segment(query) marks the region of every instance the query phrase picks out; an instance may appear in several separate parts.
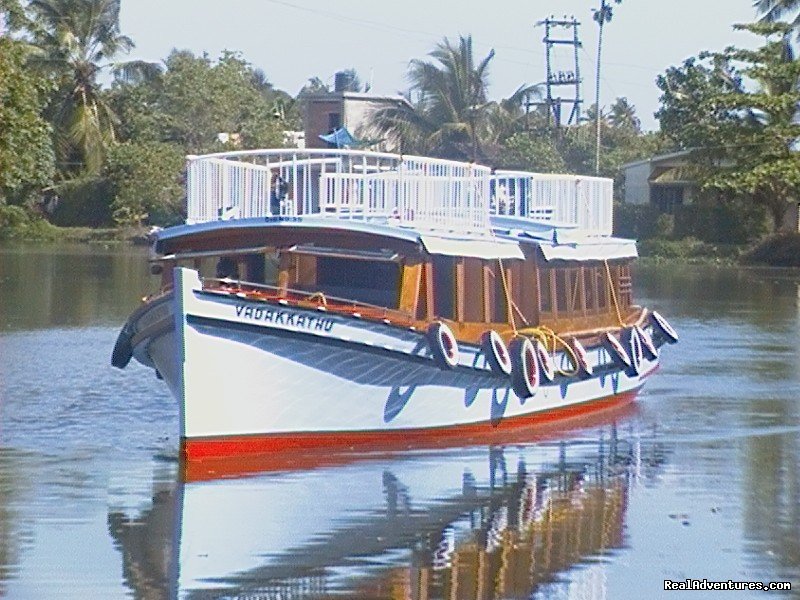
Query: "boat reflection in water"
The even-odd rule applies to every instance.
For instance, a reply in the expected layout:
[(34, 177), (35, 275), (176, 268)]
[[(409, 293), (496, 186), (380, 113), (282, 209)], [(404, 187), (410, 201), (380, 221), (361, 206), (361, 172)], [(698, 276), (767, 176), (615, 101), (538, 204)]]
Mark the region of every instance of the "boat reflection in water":
[[(349, 597), (422, 598), (527, 598), (552, 586), (567, 586), (569, 595), (603, 596), (603, 555), (622, 546), (628, 488), (641, 460), (636, 442), (618, 437), (615, 426), (609, 425), (572, 439), (503, 447), (484, 447), (392, 453), (351, 458), (327, 455), (314, 466), (265, 465), (266, 471), (234, 477), (208, 478), (209, 473), (186, 473), (176, 482), (155, 486), (152, 506), (132, 519), (112, 510), (109, 515), (109, 529), (124, 556), (125, 579), (137, 597), (238, 598), (318, 598), (344, 594)], [(557, 576), (582, 563), (581, 567), (557, 582)]]

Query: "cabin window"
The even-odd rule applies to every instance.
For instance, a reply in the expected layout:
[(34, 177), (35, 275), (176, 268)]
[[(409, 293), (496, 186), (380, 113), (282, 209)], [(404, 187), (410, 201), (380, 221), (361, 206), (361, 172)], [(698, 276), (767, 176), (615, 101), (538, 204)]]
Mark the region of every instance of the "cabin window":
[(341, 124), (341, 114), (338, 112), (332, 112), (328, 114), (328, 130), (331, 132), (339, 128)]
[(586, 310), (590, 313), (597, 312), (598, 306), (597, 279), (595, 275), (595, 269), (591, 267), (583, 267), (581, 270), (581, 274), (583, 281), (583, 286)]
[(540, 294), (540, 304), (539, 308), (541, 312), (549, 313), (553, 311), (552, 294), (551, 295), (552, 285), (552, 278), (553, 272), (551, 269), (543, 268), (537, 271)]
[(455, 315), (455, 258), (448, 256), (434, 255), (433, 259), (434, 311), (437, 316), (448, 319), (454, 319)]
[(630, 264), (622, 264), (617, 267), (617, 288), (619, 292), (619, 302), (621, 307), (629, 307), (633, 304), (632, 293), (632, 285)]
[(602, 311), (606, 309), (610, 306), (609, 297), (609, 283), (607, 273), (604, 267), (599, 267), (594, 269), (595, 275), (595, 279), (597, 283), (598, 297), (598, 309)]
[(489, 322), (504, 323), (508, 322), (508, 301), (506, 295), (506, 288), (508, 284), (508, 279), (504, 285), (504, 279), (507, 275), (507, 270), (503, 271), (498, 261), (487, 261), (487, 273), (490, 278), (488, 289), (491, 300), (490, 303), (490, 315)]
[(262, 284), (266, 283), (266, 272), (265, 255), (258, 253), (246, 254), (243, 259), (244, 273), (244, 278), (247, 282)]
[[(389, 308), (398, 308), (399, 298), (400, 266), (397, 262), (356, 260), (333, 257), (301, 257), (308, 259), (315, 259), (316, 284), (313, 291), (318, 291), (331, 296)], [(298, 271), (304, 267), (301, 260), (298, 264)], [(306, 267), (311, 268), (310, 262)]]
[(479, 322), (484, 321), (483, 312), (483, 261), (477, 258), (464, 258), (464, 264), (463, 275), (464, 279), (463, 284), (464, 296), (463, 300), (464, 308), (464, 320), (467, 322)]
[(555, 288), (555, 303), (558, 313), (565, 313), (569, 311), (568, 300), (569, 300), (568, 295), (570, 290), (568, 274), (569, 274), (568, 270), (562, 269), (553, 269), (555, 276), (556, 283)]

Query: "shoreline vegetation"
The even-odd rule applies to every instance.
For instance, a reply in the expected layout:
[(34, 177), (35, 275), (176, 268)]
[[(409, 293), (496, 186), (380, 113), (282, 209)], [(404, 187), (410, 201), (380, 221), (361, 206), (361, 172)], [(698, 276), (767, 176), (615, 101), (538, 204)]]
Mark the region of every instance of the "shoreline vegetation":
[[(775, 233), (755, 243), (745, 244), (716, 244), (705, 242), (693, 237), (678, 239), (653, 238), (640, 240), (638, 246), (641, 264), (657, 264), (670, 263), (731, 266), (735, 265), (800, 268), (800, 233)], [(131, 226), (97, 228), (93, 227), (65, 227), (53, 225), (45, 219), (16, 207), (0, 206), (0, 244), (9, 245), (43, 245), (67, 243), (140, 246), (150, 244), (149, 227)]]

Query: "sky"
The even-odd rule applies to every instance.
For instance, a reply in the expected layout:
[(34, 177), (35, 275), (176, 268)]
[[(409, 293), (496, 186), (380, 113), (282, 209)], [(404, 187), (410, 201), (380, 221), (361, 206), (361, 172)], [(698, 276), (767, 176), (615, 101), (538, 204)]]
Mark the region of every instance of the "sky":
[[(217, 58), (224, 49), (237, 51), (255, 67), (261, 68), (275, 87), (295, 95), (310, 77), (318, 77), (333, 87), (334, 72), (355, 67), (363, 82), (371, 82), (374, 93), (389, 94), (408, 91), (407, 70), (410, 59), (425, 59), (437, 43), (446, 37), (456, 41), (459, 35), (472, 35), (475, 54), (479, 59), (496, 50), (489, 71), (489, 92), (492, 100), (510, 96), (520, 85), (539, 83), (545, 80), (544, 28), (535, 24), (549, 16), (574, 17), (581, 23), (579, 59), (584, 106), (594, 103), (598, 26), (592, 19), (592, 8), (597, 8), (601, 0), (460, 0), (454, 3), (429, 0), (404, 0), (400, 2), (362, 0), (122, 0), (121, 30), (137, 44), (128, 58), (162, 62), (174, 47)], [(731, 24), (755, 20), (752, 0), (625, 0), (614, 8), (613, 20), (604, 27), (600, 105), (607, 105), (618, 97), (626, 97), (635, 107), (645, 130), (657, 129), (658, 90), (654, 78), (664, 70), (703, 50), (720, 50), (729, 45), (751, 47), (759, 45), (758, 37), (733, 30)], [(568, 46), (553, 50), (553, 70), (573, 70), (574, 59)]]

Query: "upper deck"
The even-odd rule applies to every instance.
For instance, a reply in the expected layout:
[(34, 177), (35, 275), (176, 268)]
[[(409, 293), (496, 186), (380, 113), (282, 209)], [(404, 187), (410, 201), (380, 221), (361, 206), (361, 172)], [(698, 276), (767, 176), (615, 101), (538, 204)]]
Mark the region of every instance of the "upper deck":
[(509, 216), (575, 228), (584, 235), (609, 236), (612, 230), (612, 180), (604, 178), (492, 170), (485, 166), (439, 159), (352, 150), (317, 150), (276, 149), (231, 152), (188, 157), (187, 206), (187, 224), (262, 217), (318, 216), (326, 219), (376, 221), (392, 226), (461, 237), (492, 236), (492, 216)]

